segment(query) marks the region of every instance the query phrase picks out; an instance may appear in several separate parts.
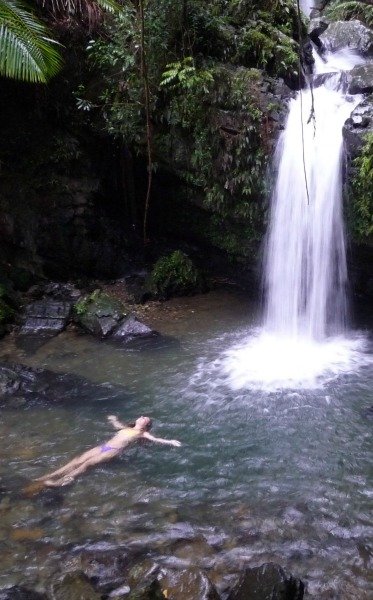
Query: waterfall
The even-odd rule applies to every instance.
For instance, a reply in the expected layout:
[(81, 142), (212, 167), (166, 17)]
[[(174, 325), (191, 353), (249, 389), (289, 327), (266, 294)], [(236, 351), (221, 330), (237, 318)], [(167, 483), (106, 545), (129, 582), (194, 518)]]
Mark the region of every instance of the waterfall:
[[(266, 251), (265, 266), (266, 309), (265, 328), (273, 333), (295, 337), (303, 336), (322, 341), (330, 332), (343, 332), (346, 315), (346, 288), (347, 276), (341, 192), (342, 188), (341, 158), (343, 149), (342, 126), (359, 100), (345, 96), (341, 90), (341, 75), (337, 73), (329, 78), (324, 85), (313, 90), (303, 90), (290, 102), (288, 119), (277, 148), (278, 177), (271, 207), (269, 232)], [(315, 119), (310, 118), (313, 96)]]
[[(287, 388), (314, 387), (342, 372), (354, 370), (361, 360), (361, 350), (365, 343), (358, 337), (346, 333), (346, 288), (347, 276), (342, 201), (342, 174), (341, 170), (343, 146), (342, 129), (344, 123), (360, 100), (359, 96), (347, 96), (344, 89), (345, 73), (362, 60), (345, 49), (341, 52), (316, 58), (316, 76), (314, 89), (302, 90), (290, 101), (288, 119), (276, 149), (277, 180), (270, 208), (270, 222), (266, 241), (264, 279), (266, 295), (264, 323), (261, 328), (253, 331), (237, 344), (224, 352), (223, 370), (231, 387), (237, 389), (248, 387), (272, 390)], [(316, 88), (316, 82), (323, 84)]]

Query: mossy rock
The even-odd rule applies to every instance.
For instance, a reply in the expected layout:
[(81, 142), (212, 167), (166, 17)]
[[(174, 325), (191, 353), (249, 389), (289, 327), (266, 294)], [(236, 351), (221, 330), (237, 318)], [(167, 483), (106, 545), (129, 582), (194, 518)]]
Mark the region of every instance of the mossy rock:
[(149, 282), (149, 288), (152, 295), (161, 299), (166, 299), (173, 296), (183, 296), (192, 295), (206, 291), (207, 287), (205, 279), (200, 270), (194, 264), (190, 258), (181, 251), (175, 251), (169, 255), (161, 258), (156, 262), (150, 275)]
[(108, 336), (129, 313), (124, 304), (117, 298), (99, 290), (95, 290), (92, 294), (84, 296), (74, 306), (74, 321), (84, 329), (90, 333), (97, 336), (104, 337)]

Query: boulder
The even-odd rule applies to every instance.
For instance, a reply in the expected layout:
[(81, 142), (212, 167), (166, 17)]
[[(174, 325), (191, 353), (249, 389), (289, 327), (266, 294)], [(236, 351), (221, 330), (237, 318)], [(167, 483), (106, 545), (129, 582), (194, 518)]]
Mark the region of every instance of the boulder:
[(158, 335), (158, 333), (140, 321), (133, 315), (130, 315), (124, 319), (116, 329), (112, 332), (111, 337), (113, 339), (125, 341), (129, 341), (137, 337), (145, 337), (149, 336)]
[(333, 52), (335, 52), (344, 48), (348, 48), (352, 51), (363, 56), (373, 56), (373, 31), (366, 27), (358, 20), (350, 21), (337, 21), (330, 24), (326, 30), (319, 37), (324, 49)]
[(364, 94), (373, 92), (373, 62), (369, 62), (368, 64), (355, 66), (347, 75), (348, 89), (348, 93), (353, 94)]
[(23, 324), (19, 332), (22, 335), (56, 335), (65, 329), (70, 317), (72, 306), (71, 302), (57, 301), (51, 298), (47, 298), (31, 303), (26, 307)]
[(227, 600), (302, 600), (304, 596), (304, 585), (302, 581), (285, 572), (279, 565), (272, 563), (268, 563), (256, 568), (249, 569), (245, 569), (234, 588), (230, 592)]
[(95, 290), (91, 295), (85, 296), (74, 305), (74, 318), (75, 322), (88, 332), (99, 337), (108, 337), (113, 331), (129, 313), (129, 312), (120, 300), (115, 297), (105, 293), (99, 290)]

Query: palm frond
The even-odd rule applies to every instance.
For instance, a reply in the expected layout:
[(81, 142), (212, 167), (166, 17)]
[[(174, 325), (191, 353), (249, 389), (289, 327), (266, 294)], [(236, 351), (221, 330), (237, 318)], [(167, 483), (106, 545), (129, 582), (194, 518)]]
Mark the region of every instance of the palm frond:
[(55, 17), (68, 19), (69, 18), (86, 18), (87, 15), (99, 15), (101, 10), (113, 13), (118, 13), (123, 9), (117, 0), (37, 0), (37, 3)]
[(47, 29), (32, 13), (27, 10), (19, 0), (0, 0), (0, 75), (16, 79), (32, 82), (44, 82), (57, 73), (61, 66), (61, 58), (53, 40), (49, 39)]

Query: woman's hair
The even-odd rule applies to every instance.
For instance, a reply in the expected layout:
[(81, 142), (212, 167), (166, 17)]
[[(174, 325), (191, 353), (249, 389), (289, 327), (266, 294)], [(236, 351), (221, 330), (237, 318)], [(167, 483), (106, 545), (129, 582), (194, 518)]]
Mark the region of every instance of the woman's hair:
[[(149, 419), (149, 422), (144, 428), (145, 431), (149, 431), (151, 429), (152, 425), (152, 421), (153, 420)], [(129, 428), (134, 428), (136, 424), (136, 422), (131, 422), (129, 423), (124, 423), (125, 426)]]

